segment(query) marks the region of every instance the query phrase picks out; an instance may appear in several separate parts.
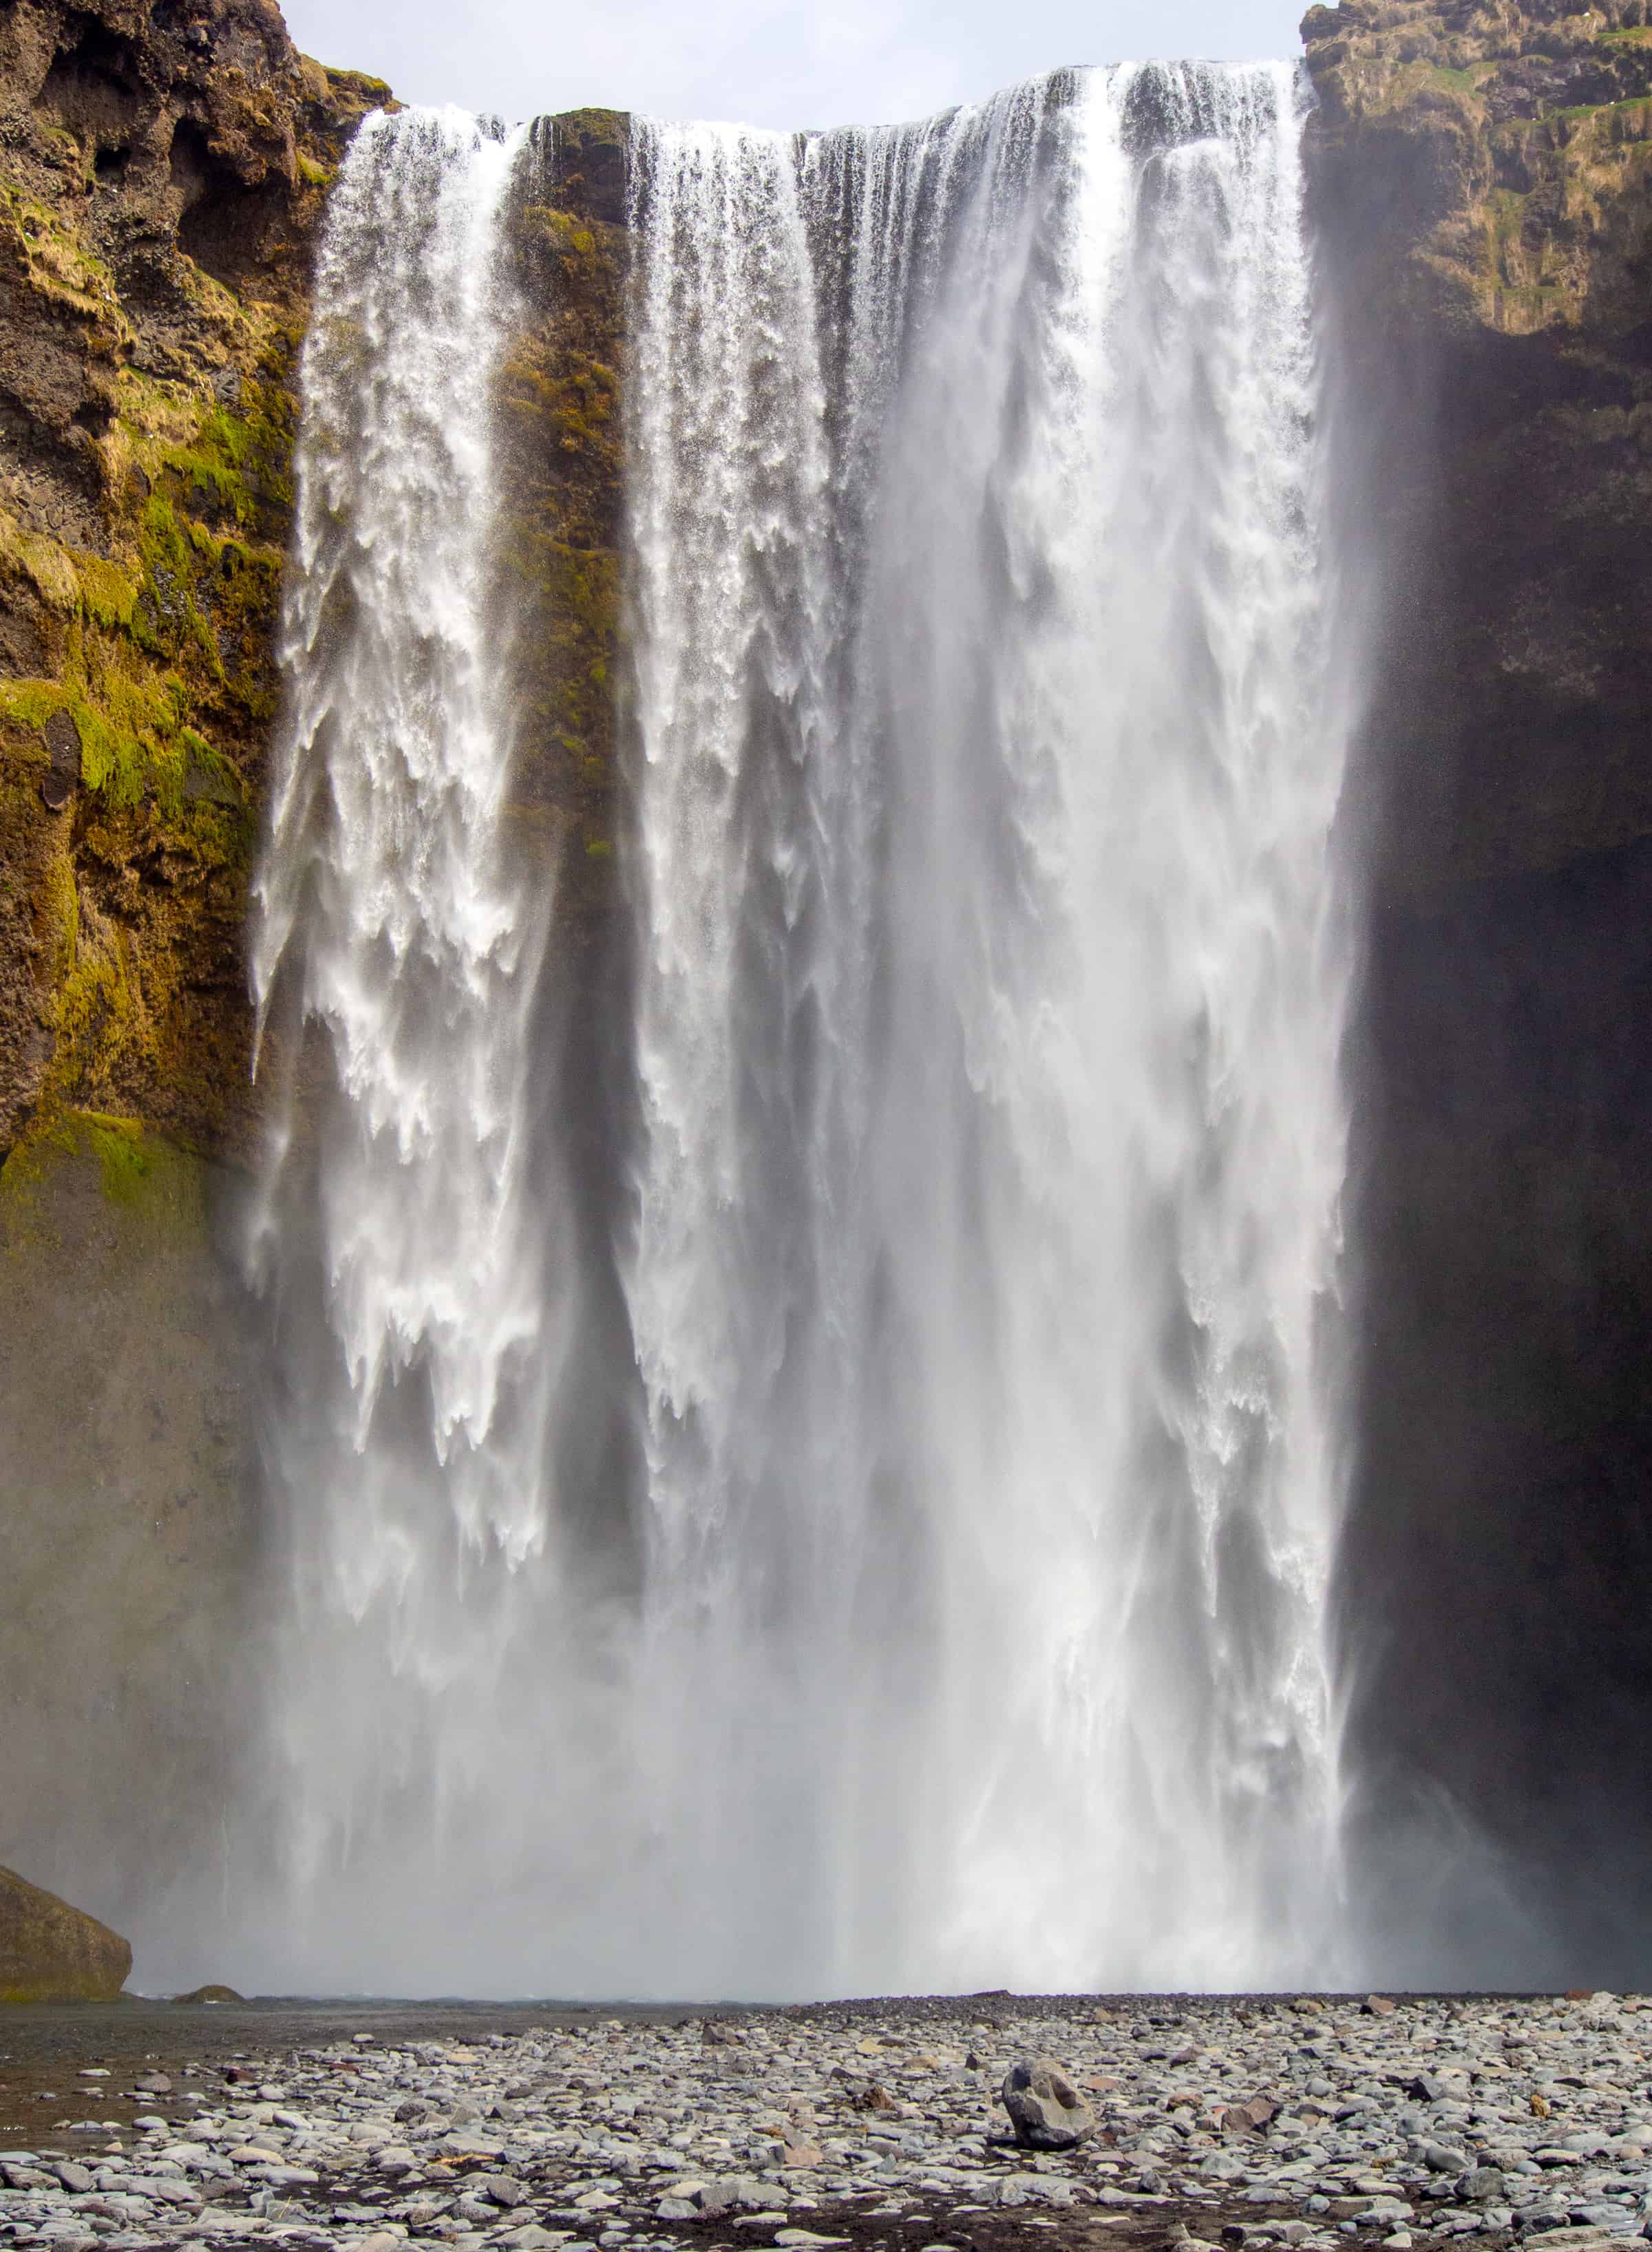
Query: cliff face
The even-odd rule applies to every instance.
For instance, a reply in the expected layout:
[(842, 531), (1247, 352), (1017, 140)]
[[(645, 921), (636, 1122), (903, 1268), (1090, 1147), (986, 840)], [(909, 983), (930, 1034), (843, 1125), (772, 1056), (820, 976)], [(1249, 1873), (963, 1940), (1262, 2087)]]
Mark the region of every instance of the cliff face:
[(1603, 10), (1553, 0), (1422, 6), (1411, 0), (1352, 0), (1310, 13), (1303, 29), (1321, 111), (1314, 129), (1317, 214), (1348, 308), (1363, 412), (1384, 427), (1378, 514), (1398, 573), (1380, 669), (1384, 888), (1418, 897), (1467, 879), (1545, 865), (1621, 843), (1652, 824), (1652, 775), (1637, 739), (1652, 700), (1652, 560), (1643, 532), (1652, 499), (1652, 36), (1640, 0)]
[[(1652, 1080), (1645, 1029), (1652, 947), (1652, 28), (1644, 3), (1354, 0), (1304, 24), (1320, 110), (1311, 129), (1313, 191), (1349, 370), (1339, 421), (1358, 552), (1377, 553), (1376, 652), (1354, 817), (1371, 886), (1363, 1011), (1352, 1053), (1356, 1106), (1354, 1244), (1359, 1368), (1353, 1520), (1342, 1569), (1354, 1750), (1374, 1804), (1411, 1802), (1436, 1840), (1462, 1815), (1526, 1873), (1510, 1889), (1493, 1861), (1457, 1940), (1506, 1967), (1517, 1943), (1532, 1974), (1608, 1984), (1636, 1964), (1652, 1799), (1639, 1747), (1652, 1720), (1652, 1638), (1645, 1598), (1652, 1553)], [(1367, 1838), (1367, 1862), (1395, 1925), (1396, 1966), (1425, 1977), (1405, 1927), (1435, 1918), (1438, 1869), (1391, 1815)], [(1459, 1866), (1441, 1887), (1461, 1908), (1469, 1894)]]
[(44, 1134), (73, 1109), (142, 1117), (200, 1147), (236, 1146), (246, 1136), (247, 1019), (240, 934), (275, 687), (273, 648), (290, 487), (294, 360), (303, 327), (310, 240), (331, 173), (353, 122), (387, 90), (303, 62), (263, 0), (74, 7), (18, 0), (0, 18), (0, 835), (8, 879), (0, 906), (0, 1147)]
[(248, 1674), (248, 1594), (257, 1569), (245, 1340), (214, 1157), (243, 1150), (251, 1132), (243, 927), (276, 691), (275, 645), (311, 240), (330, 177), (357, 119), (387, 90), (303, 61), (264, 0), (12, 2), (0, 12), (0, 1406), (6, 1581), (0, 1783), (6, 1848), (34, 1874), (79, 1883), (111, 1912), (141, 1897), (194, 1850), (228, 1781), (232, 1710)]

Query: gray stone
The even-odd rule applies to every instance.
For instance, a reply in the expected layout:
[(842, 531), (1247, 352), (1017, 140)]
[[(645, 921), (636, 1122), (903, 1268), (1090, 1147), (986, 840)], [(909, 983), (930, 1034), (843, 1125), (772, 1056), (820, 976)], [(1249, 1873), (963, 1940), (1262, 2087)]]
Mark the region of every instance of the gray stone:
[(530, 2192), (520, 2180), (509, 2174), (499, 2173), (472, 2176), (467, 2184), (467, 2190), (472, 2196), (484, 2198), (496, 2206), (507, 2209), (512, 2209), (529, 2201)]
[(160, 2176), (145, 2178), (143, 2194), (162, 2203), (177, 2207), (197, 2207), (202, 2202), (200, 2193), (182, 2179)]
[(1000, 2094), (1011, 2120), (1016, 2141), (1025, 2147), (1048, 2151), (1072, 2149), (1095, 2132), (1095, 2115), (1077, 2090), (1062, 2063), (1046, 2055), (1017, 2062), (1005, 2077)]

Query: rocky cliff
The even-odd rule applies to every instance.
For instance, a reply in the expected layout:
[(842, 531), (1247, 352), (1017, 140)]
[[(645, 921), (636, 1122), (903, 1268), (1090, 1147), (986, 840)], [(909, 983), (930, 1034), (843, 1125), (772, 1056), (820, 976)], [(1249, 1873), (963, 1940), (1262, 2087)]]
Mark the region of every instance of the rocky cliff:
[(275, 644), (310, 244), (331, 173), (355, 122), (387, 89), (304, 62), (263, 0), (72, 6), (16, 0), (0, 12), (0, 1380), (6, 1602), (0, 1679), (11, 1723), (0, 1735), (0, 1831), (10, 1855), (113, 1912), (191, 1847), (227, 1778), (226, 1719), (246, 1670), (246, 1593), (254, 1558), (244, 1348), (214, 1157), (245, 1149), (251, 1129), (242, 928), (276, 692)]
[(18, 0), (0, 17), (0, 830), (6, 873), (0, 905), (0, 1146), (41, 1138), (73, 1109), (140, 1118), (202, 1150), (240, 1146), (247, 1136), (247, 1026), (240, 942), (275, 687), (274, 638), (290, 489), (294, 363), (304, 325), (310, 239), (351, 126), (387, 89), (308, 64), (295, 52), (275, 8), (250, 0), (80, 8)]
[[(1469, 1897), (1462, 1873), (1418, 1857), (1418, 1838), (1487, 1834), (1527, 1875), (1486, 1856), (1469, 1928), (1443, 1936), (1507, 1963), (1510, 1937), (1565, 1983), (1624, 1977), (1635, 1960), (1652, 1800), (1638, 1747), (1652, 1718), (1652, 1639), (1645, 1599), (1652, 1540), (1642, 1491), (1652, 1466), (1652, 1092), (1645, 1028), (1652, 950), (1652, 26), (1644, 0), (1593, 8), (1572, 0), (1353, 0), (1311, 11), (1303, 28), (1320, 108), (1311, 130), (1314, 201), (1345, 345), (1339, 438), (1346, 483), (1375, 581), (1357, 590), (1377, 624), (1352, 831), (1371, 886), (1364, 1003), (1351, 1057), (1357, 1102), (1354, 1262), (1359, 1353), (1354, 1513), (1343, 1571), (1356, 1763), (1388, 1817), (1365, 1841), (1410, 1975), (1405, 1929)], [(1409, 1799), (1419, 1826), (1395, 1828), (1391, 1809)]]

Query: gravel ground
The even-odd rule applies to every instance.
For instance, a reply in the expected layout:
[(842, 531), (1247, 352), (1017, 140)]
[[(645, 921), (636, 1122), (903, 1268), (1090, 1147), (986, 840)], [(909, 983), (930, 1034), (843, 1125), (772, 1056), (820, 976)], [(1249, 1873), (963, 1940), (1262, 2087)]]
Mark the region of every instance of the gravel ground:
[[(749, 2245), (806, 2252), (823, 2239), (862, 2252), (1007, 2252), (1011, 2244), (1140, 2252), (1195, 2241), (1315, 2251), (1545, 2234), (1547, 2252), (1644, 2234), (1652, 2208), (1652, 2005), (1619, 1998), (1047, 2001), (983, 1995), (963, 2001), (873, 2003), (721, 2014), (436, 2006), (87, 2012), (0, 2015), (0, 2242), (122, 2251), (254, 2241), (386, 2252), (410, 2236), (487, 2252), (732, 2252)], [(1011, 2068), (1040, 2056), (1058, 2059), (1094, 2122), (1074, 2150), (1018, 2148), (1000, 2093)]]

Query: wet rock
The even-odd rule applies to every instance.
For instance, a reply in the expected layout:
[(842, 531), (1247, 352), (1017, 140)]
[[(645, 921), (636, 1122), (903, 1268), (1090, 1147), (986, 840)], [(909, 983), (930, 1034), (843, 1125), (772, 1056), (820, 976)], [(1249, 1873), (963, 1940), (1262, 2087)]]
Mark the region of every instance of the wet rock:
[(1273, 2098), (1265, 2095), (1258, 2095), (1246, 2101), (1230, 2107), (1226, 2115), (1228, 2124), (1259, 2131), (1270, 2125), (1279, 2115), (1280, 2107)]
[(3, 1867), (0, 1867), (0, 2002), (110, 2001), (119, 1995), (132, 1964), (130, 1944), (97, 1920)]
[(851, 2098), (855, 2109), (869, 2112), (893, 2112), (897, 2109), (896, 2102), (891, 2094), (878, 2082), (868, 2081), (858, 2087)]
[(468, 2193), (475, 2197), (484, 2198), (498, 2207), (512, 2209), (528, 2202), (529, 2192), (520, 2180), (508, 2174), (485, 2174), (472, 2178), (467, 2185)]
[[(1615, 2054), (1616, 2032), (1582, 2020), (1544, 2027), (1542, 2068), (1565, 2092), (1564, 2136), (1534, 2121), (1502, 2060), (1523, 2038), (1528, 2005), (1407, 2004), (1402, 2031), (1350, 2001), (1306, 2042), (1302, 2015), (1290, 2005), (1184, 2004), (1175, 2047), (1145, 2011), (1109, 2019), (1047, 2005), (1016, 2020), (1030, 2059), (1056, 2067), (1070, 2086), (1106, 2095), (1111, 2142), (1035, 2151), (993, 2133), (986, 2089), (964, 2065), (976, 2024), (924, 2023), (923, 2047), (906, 2034), (900, 2004), (802, 2026), (778, 2012), (742, 2017), (740, 2054), (756, 2069), (730, 2082), (726, 2054), (709, 2054), (699, 2026), (616, 2026), (487, 2043), (345, 2047), (291, 2061), (277, 2080), (270, 2059), (247, 2060), (185, 2140), (156, 2116), (130, 2157), (110, 2152), (95, 2174), (96, 2202), (73, 2210), (122, 2232), (238, 2235), (243, 2196), (254, 2220), (358, 2252), (360, 2228), (405, 2228), (415, 2238), (474, 2234), (513, 2252), (551, 2252), (542, 2238), (599, 2252), (688, 2242), (717, 2222), (733, 2242), (792, 2221), (818, 2236), (841, 2229), (840, 2199), (875, 2197), (880, 2218), (921, 2221), (939, 2243), (968, 2236), (971, 2212), (1036, 2216), (1195, 2196), (1209, 2214), (1175, 2250), (1195, 2252), (1219, 2235), (1229, 2252), (1334, 2252), (1338, 2229), (1352, 2242), (1511, 2234), (1531, 2239), (1587, 2223), (1587, 2242), (1635, 2235), (1643, 2225), (1641, 2168), (1625, 2152), (1651, 2125), (1632, 2104), (1637, 2073)], [(1213, 2088), (1232, 2082), (1268, 2089), (1271, 2131), (1227, 2127)], [(59, 2159), (14, 2150), (0, 2162), (66, 2217)], [(486, 2152), (454, 2150), (444, 2123), (462, 2108), (509, 2117)], [(1442, 2051), (1441, 2081), (1473, 2098), (1427, 2111), (1405, 2094), (1429, 2049)], [(387, 2200), (386, 2160), (411, 2154), (431, 2175), (417, 2196)], [(868, 2057), (885, 2059), (891, 2110), (870, 2114), (858, 2107)], [(1430, 2168), (1426, 2148), (1467, 2161), (1460, 2175)], [(426, 2130), (396, 2116), (416, 2103), (433, 2123)]]
[[(199, 2005), (245, 2005), (246, 1998), (233, 1988), (221, 1984), (207, 1984), (190, 1991), (174, 1996), (172, 1999), (176, 2004)], [(226, 2077), (239, 2076), (227, 2072)], [(245, 2076), (250, 2079), (257, 2076), (250, 2074)]]
[(81, 747), (79, 732), (73, 716), (65, 710), (50, 714), (42, 730), (42, 741), (47, 755), (47, 766), (40, 782), (40, 796), (48, 810), (60, 811), (68, 805), (80, 780)]
[(1025, 2147), (1050, 2151), (1072, 2149), (1095, 2131), (1095, 2116), (1070, 2079), (1064, 2067), (1052, 2057), (1037, 2057), (1014, 2065), (1002, 2084), (1001, 2099), (1010, 2116), (1016, 2141)]

